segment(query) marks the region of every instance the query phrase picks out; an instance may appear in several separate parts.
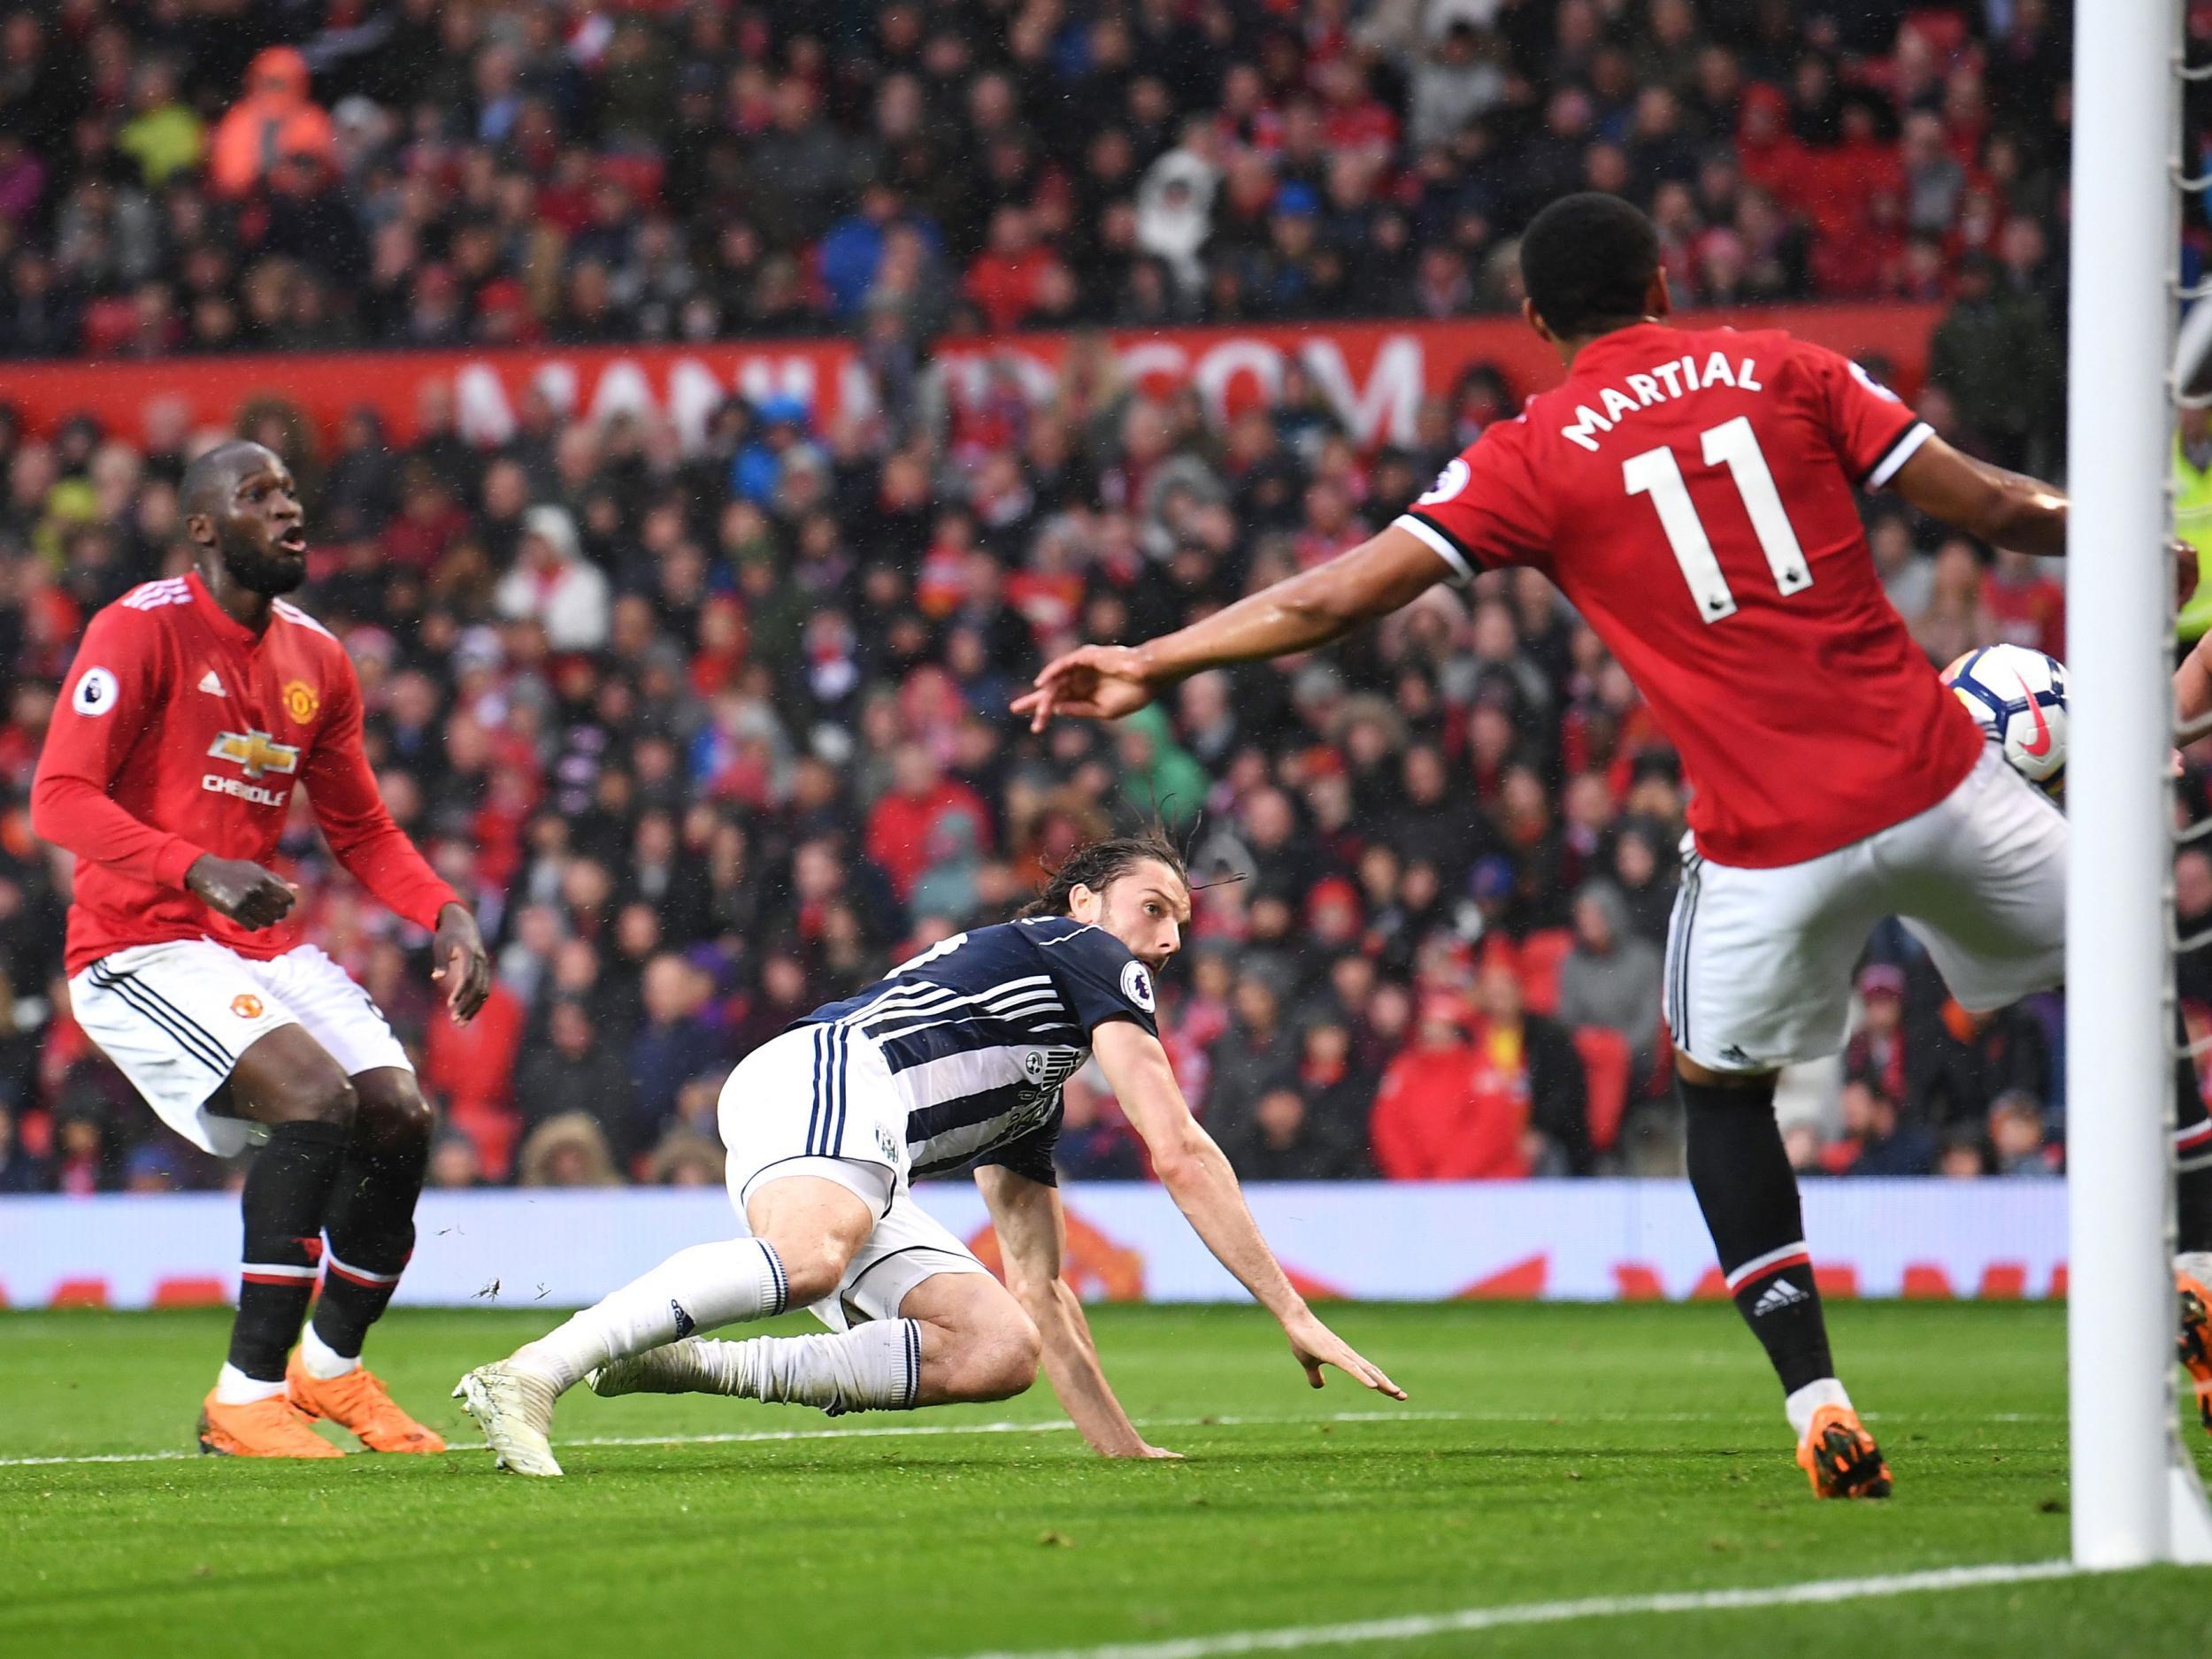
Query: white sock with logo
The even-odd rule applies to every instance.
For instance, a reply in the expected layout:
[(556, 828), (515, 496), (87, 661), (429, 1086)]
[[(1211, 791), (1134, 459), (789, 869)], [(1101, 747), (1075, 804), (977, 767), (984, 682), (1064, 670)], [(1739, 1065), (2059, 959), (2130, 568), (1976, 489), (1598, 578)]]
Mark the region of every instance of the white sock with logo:
[(833, 1416), (861, 1409), (910, 1409), (918, 1405), (921, 1360), (921, 1328), (915, 1320), (867, 1323), (843, 1333), (692, 1343), (685, 1350), (699, 1369), (696, 1390), (776, 1402), (817, 1406)]
[(270, 1398), (286, 1393), (286, 1383), (281, 1379), (271, 1382), (252, 1378), (227, 1362), (221, 1369), (215, 1392), (216, 1402), (227, 1405), (242, 1405)]
[(303, 1333), (300, 1354), (303, 1367), (309, 1376), (319, 1380), (334, 1379), (359, 1368), (361, 1362), (357, 1356), (350, 1357), (341, 1355), (319, 1336), (311, 1320)]
[(693, 1247), (680, 1252), (537, 1340), (518, 1348), (509, 1363), (547, 1378), (558, 1391), (570, 1388), (592, 1369), (704, 1329), (781, 1314), (787, 1303), (787, 1279), (774, 1248), (758, 1239), (738, 1239)]
[(1817, 1379), (1788, 1394), (1786, 1400), (1786, 1410), (1796, 1440), (1802, 1442), (1815, 1416), (1821, 1409), (1832, 1405), (1849, 1409), (1852, 1404), (1839, 1380), (1832, 1377)]

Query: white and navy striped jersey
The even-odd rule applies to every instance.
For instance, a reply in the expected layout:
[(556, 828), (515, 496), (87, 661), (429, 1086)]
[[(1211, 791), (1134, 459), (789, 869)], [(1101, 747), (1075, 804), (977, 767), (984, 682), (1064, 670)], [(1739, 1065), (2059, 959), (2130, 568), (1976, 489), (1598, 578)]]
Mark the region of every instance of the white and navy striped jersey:
[(826, 1065), (841, 1065), (840, 1045), (865, 1041), (879, 1052), (907, 1107), (906, 1139), (913, 1177), (939, 1175), (976, 1164), (1001, 1164), (1043, 1183), (1054, 1180), (1051, 1156), (1060, 1125), (1062, 1085), (1089, 1059), (1092, 1031), (1108, 1020), (1126, 1019), (1157, 1035), (1151, 974), (1112, 933), (1065, 918), (1040, 918), (979, 928), (946, 940), (852, 998), (819, 1007), (798, 1024), (830, 1028)]

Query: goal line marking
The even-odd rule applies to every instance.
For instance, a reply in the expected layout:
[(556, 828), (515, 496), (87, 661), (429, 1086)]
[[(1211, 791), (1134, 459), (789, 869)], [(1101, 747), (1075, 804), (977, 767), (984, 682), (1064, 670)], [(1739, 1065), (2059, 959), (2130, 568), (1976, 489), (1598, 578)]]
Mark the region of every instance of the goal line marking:
[[(1573, 1413), (1393, 1410), (1378, 1409), (1315, 1416), (1220, 1415), (1143, 1419), (1134, 1425), (1147, 1429), (1432, 1422), (1535, 1425), (1646, 1423), (1709, 1423), (1723, 1420), (1720, 1413)], [(971, 1435), (1035, 1434), (1071, 1431), (1075, 1425), (1066, 1418), (959, 1424), (886, 1425), (841, 1428), (754, 1431), (695, 1434), (579, 1437), (556, 1440), (555, 1446), (565, 1448), (670, 1447)], [(202, 1455), (193, 1449), (174, 1448), (133, 1452), (0, 1457), (0, 1469), (142, 1463), (190, 1459)], [(2063, 1421), (2056, 1414), (1987, 1413), (1962, 1421), (2016, 1423)], [(482, 1452), (482, 1445), (470, 1441), (448, 1448), (448, 1455)], [(1881, 1421), (1880, 1413), (1862, 1413), (1868, 1421)], [(1915, 1417), (1923, 1423), (1945, 1419)]]
[(1465, 1609), (1452, 1612), (1330, 1624), (1240, 1631), (1189, 1638), (1044, 1650), (1003, 1650), (963, 1655), (963, 1659), (1213, 1659), (1217, 1656), (1402, 1641), (1509, 1627), (1617, 1617), (1814, 1605), (2070, 1578), (2086, 1571), (2065, 1560), (1957, 1567), (1882, 1576), (1809, 1581), (1777, 1586), (1604, 1597)]

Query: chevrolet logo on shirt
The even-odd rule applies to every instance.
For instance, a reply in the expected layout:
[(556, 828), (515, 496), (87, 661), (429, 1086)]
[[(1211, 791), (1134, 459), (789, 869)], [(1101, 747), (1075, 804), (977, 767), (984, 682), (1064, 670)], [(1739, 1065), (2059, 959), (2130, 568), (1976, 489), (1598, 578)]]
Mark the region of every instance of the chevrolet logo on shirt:
[(296, 746), (277, 743), (265, 732), (255, 730), (246, 733), (221, 733), (211, 744), (207, 756), (239, 765), (248, 779), (257, 779), (271, 772), (290, 775), (297, 771), (299, 750)]

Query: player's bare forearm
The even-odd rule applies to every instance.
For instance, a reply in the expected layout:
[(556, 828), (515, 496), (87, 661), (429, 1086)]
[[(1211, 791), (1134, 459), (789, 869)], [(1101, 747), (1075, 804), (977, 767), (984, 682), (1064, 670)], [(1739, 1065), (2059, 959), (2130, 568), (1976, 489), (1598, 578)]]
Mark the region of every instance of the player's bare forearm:
[(1096, 1028), (1093, 1052), (1129, 1120), (1147, 1143), (1156, 1173), (1207, 1248), (1281, 1325), (1294, 1356), (1316, 1389), (1323, 1386), (1322, 1366), (1333, 1366), (1364, 1386), (1398, 1400), (1406, 1396), (1391, 1379), (1347, 1344), (1312, 1313), (1268, 1247), (1225, 1156), (1189, 1111), (1158, 1038), (1128, 1022), (1116, 1021)]
[(1212, 1254), (1263, 1307), (1286, 1325), (1309, 1310), (1263, 1237), (1228, 1160), (1204, 1129), (1193, 1121), (1188, 1134), (1163, 1157), (1162, 1148), (1153, 1146), (1155, 1170), (1178, 1207)]
[(1156, 684), (1168, 684), (1214, 666), (1277, 657), (1330, 643), (1411, 602), (1448, 573), (1435, 552), (1410, 534), (1393, 526), (1333, 559), (1278, 582), (1184, 628), (1139, 648)]
[(1150, 1445), (1129, 1418), (1109, 1385), (1079, 1298), (1064, 1279), (1056, 1277), (1019, 1297), (1040, 1333), (1044, 1370), (1058, 1400), (1089, 1446), (1104, 1456), (1151, 1457), (1173, 1455)]
[(1038, 673), (1033, 690), (1013, 702), (1014, 712), (1029, 715), (1035, 730), (1055, 715), (1112, 719), (1137, 710), (1170, 685), (1210, 668), (1293, 654), (1326, 644), (1409, 603), (1448, 573), (1442, 559), (1419, 538), (1393, 526), (1339, 557), (1274, 584), (1184, 628), (1134, 648), (1087, 645), (1056, 659)]
[(2068, 500), (2063, 493), (2048, 484), (1964, 455), (1940, 439), (1931, 437), (1898, 470), (1890, 488), (1920, 511), (2001, 548), (2047, 557), (2063, 557), (2067, 550)]
[(974, 1176), (992, 1217), (1007, 1285), (1038, 1329), (1045, 1371), (1067, 1414), (1093, 1448), (1109, 1456), (1146, 1457), (1174, 1455), (1149, 1446), (1128, 1418), (1108, 1384), (1080, 1302), (1061, 1275), (1064, 1248), (1064, 1217), (1056, 1189), (1002, 1167), (985, 1165)]
[(1128, 1021), (1102, 1025), (1094, 1035), (1094, 1053), (1125, 1115), (1148, 1145), (1155, 1172), (1207, 1248), (1263, 1306), (1286, 1324), (1305, 1310), (1305, 1304), (1268, 1248), (1225, 1156), (1189, 1110), (1159, 1041)]

